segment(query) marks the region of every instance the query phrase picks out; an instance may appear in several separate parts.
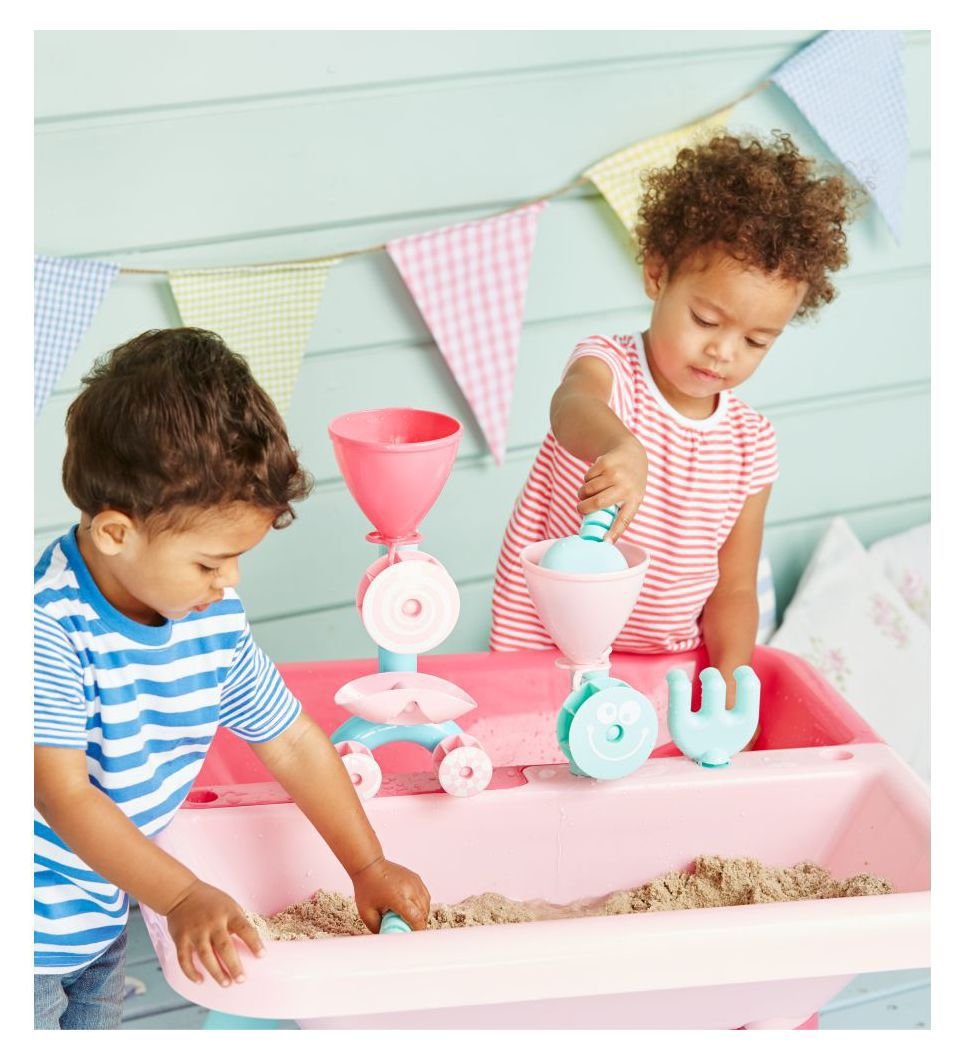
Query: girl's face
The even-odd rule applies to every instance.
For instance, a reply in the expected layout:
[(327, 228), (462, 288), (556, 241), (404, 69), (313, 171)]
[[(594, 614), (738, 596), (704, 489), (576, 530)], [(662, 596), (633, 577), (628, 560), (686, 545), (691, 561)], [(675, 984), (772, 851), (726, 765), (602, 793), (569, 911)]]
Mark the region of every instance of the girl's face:
[(650, 256), (644, 260), (644, 289), (654, 303), (650, 327), (645, 336), (645, 347), (654, 380), (671, 405), (689, 418), (706, 418), (714, 411), (718, 394), (747, 380), (798, 310), (809, 285), (745, 266), (720, 250), (710, 250), (694, 261), (684, 262), (671, 276), (663, 260)]

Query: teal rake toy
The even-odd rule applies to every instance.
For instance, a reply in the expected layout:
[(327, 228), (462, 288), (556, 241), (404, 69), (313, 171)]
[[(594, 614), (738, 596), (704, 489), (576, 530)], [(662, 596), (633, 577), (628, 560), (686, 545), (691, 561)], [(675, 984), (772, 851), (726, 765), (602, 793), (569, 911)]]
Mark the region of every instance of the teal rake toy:
[(728, 765), (732, 756), (742, 750), (750, 741), (758, 725), (760, 696), (760, 681), (750, 666), (743, 665), (735, 669), (736, 701), (733, 709), (726, 709), (726, 684), (719, 670), (713, 667), (706, 668), (700, 675), (702, 694), (700, 711), (692, 712), (692, 681), (682, 669), (673, 669), (666, 674), (669, 690), (668, 723), (672, 740), (682, 753), (701, 766), (716, 768)]

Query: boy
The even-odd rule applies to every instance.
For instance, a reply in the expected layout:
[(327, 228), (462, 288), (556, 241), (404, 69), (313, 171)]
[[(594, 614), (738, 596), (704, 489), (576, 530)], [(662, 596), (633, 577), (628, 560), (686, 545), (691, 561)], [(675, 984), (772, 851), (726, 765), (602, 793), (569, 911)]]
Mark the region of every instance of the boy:
[(307, 496), (310, 486), (276, 409), (243, 362), (214, 334), (189, 328), (146, 332), (100, 359), (68, 412), (63, 487), (81, 514), (79, 524), (48, 546), (35, 567), (35, 1027), (40, 1028), (109, 1028), (120, 1026), (128, 894), (166, 916), (182, 970), (195, 983), (203, 978), (196, 962), (223, 986), (245, 979), (233, 934), (259, 957), (263, 945), (238, 904), (149, 841), (170, 821), (191, 787), (219, 724), (245, 738), (326, 841), (351, 878), (360, 915), (373, 933), (388, 907), (422, 930), (429, 910), (429, 895), (418, 875), (386, 859), (340, 760), (325, 733), (308, 718), (253, 640), (237, 593), (239, 557), (293, 518), (291, 503)]

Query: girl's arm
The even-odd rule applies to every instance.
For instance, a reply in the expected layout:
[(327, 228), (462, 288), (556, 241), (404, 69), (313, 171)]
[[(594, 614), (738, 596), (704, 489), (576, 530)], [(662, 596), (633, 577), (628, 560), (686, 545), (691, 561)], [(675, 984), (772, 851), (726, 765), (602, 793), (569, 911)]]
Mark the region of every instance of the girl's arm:
[(719, 554), (719, 582), (704, 606), (701, 623), (702, 632), (710, 663), (722, 672), (727, 685), (726, 706), (734, 706), (736, 691), (732, 671), (741, 664), (750, 665), (758, 628), (757, 571), (762, 541), (764, 514), (771, 490), (770, 485), (748, 498)]
[(643, 499), (647, 475), (647, 456), (642, 444), (609, 406), (608, 401), (613, 383), (612, 371), (600, 358), (587, 356), (574, 361), (552, 398), (550, 412), (552, 431), (560, 444), (574, 456), (591, 464), (578, 495), (581, 500), (576, 509), (583, 515), (615, 504), (620, 505), (620, 511), (607, 536), (610, 541), (616, 540), (631, 522)]
[(429, 912), (430, 896), (420, 877), (406, 868), (386, 860), (380, 843), (367, 817), (344, 765), (324, 731), (302, 711), (295, 720), (274, 739), (249, 745), (299, 807), (333, 852), (353, 881), (359, 916), (373, 933), (378, 931), (382, 912), (388, 908), (400, 914), (415, 929), (425, 928)]

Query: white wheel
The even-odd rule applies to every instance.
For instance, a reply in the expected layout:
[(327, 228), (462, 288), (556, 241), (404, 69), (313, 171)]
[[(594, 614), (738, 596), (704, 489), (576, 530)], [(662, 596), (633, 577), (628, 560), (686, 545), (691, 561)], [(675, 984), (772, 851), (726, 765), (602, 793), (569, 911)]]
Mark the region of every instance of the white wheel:
[(440, 784), (447, 793), (459, 797), (469, 797), (486, 789), (492, 777), (493, 767), (490, 759), (477, 740), (465, 734), (458, 734), (445, 739), (434, 750), (433, 759)]
[(359, 797), (364, 800), (374, 797), (382, 784), (382, 772), (371, 752), (365, 745), (354, 741), (342, 741), (333, 746), (341, 758)]

